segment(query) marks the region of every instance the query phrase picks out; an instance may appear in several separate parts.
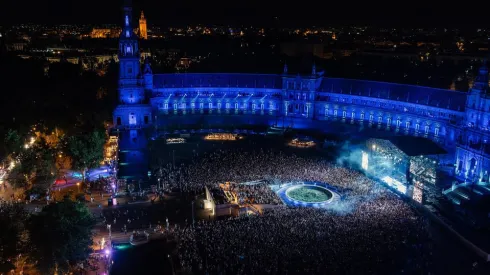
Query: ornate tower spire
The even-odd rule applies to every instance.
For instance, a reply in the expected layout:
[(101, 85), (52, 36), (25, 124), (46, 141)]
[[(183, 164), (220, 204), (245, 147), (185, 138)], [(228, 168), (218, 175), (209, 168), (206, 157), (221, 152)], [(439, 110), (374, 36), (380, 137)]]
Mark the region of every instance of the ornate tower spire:
[(312, 75), (315, 76), (316, 74), (316, 64), (317, 63), (313, 62), (312, 69)]
[(288, 73), (288, 68), (287, 63), (284, 63), (283, 73), (286, 74)]
[(140, 38), (146, 40), (147, 38), (147, 23), (142, 10), (141, 13), (139, 21), (139, 32)]

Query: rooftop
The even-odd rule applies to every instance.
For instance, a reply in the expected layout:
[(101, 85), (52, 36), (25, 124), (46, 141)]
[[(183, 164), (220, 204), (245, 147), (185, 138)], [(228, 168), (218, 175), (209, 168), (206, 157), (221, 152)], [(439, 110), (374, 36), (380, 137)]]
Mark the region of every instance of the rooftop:
[(440, 155), (448, 152), (445, 150), (432, 140), (420, 137), (408, 136), (396, 136), (388, 138), (389, 141), (400, 150), (408, 156), (434, 155)]

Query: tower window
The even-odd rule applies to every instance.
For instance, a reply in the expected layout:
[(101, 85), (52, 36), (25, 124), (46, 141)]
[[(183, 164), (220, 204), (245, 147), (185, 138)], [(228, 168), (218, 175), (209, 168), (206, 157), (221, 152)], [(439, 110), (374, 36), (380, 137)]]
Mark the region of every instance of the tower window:
[(131, 46), (127, 46), (126, 48), (126, 52), (127, 54), (131, 54), (132, 50), (131, 52)]
[(130, 35), (130, 33), (127, 29), (126, 33), (126, 37), (128, 37), (129, 39)]
[(125, 17), (125, 22), (126, 26), (129, 26), (129, 18), (127, 14)]

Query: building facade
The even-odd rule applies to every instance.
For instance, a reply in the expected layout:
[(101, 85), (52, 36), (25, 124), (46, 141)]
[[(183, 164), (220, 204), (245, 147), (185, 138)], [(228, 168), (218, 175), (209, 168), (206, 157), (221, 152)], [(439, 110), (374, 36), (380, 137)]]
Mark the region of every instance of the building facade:
[[(454, 175), (475, 180), (488, 181), (490, 168), (490, 97), (487, 93), (488, 87), (488, 69), (483, 65), (473, 87), (467, 93), (442, 89), (362, 80), (331, 78), (316, 70), (314, 64), (310, 75), (290, 75), (285, 64), (282, 75), (213, 73), (209, 74), (153, 74), (148, 60), (141, 66), (138, 45), (138, 38), (131, 30), (131, 7), (127, 5), (124, 8), (124, 25), (120, 40), (119, 52), (120, 66), (119, 97), (120, 105), (115, 109), (113, 117), (115, 127), (119, 129), (133, 129), (149, 127), (158, 127), (166, 123), (172, 117), (184, 120), (191, 118), (201, 119), (205, 117), (227, 117), (231, 119), (248, 118), (249, 123), (258, 123), (277, 124), (283, 120), (282, 126), (297, 126), (301, 124), (320, 129), (334, 122), (374, 128), (380, 131), (388, 131), (394, 134), (420, 136), (434, 140), (453, 154)], [(285, 125), (284, 120), (297, 123)]]

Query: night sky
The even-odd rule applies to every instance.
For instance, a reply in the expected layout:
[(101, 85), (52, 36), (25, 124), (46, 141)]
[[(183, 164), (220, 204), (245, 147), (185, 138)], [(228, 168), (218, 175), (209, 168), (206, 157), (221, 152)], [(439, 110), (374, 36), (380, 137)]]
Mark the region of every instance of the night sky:
[[(418, 1), (367, 1), (331, 0), (281, 1), (273, 0), (251, 1), (210, 1), (180, 0), (176, 1), (162, 0), (133, 0), (134, 11), (144, 10), (149, 24), (168, 25), (201, 23), (208, 24), (227, 24), (238, 25), (242, 24), (263, 25), (300, 26), (346, 24), (360, 24), (394, 26), (435, 26), (464, 27), (468, 26), (485, 27), (490, 25), (489, 16), (485, 8), (480, 7), (473, 1), (448, 1), (444, 2), (428, 0), (424, 2)], [(3, 2), (0, 11), (0, 24), (33, 23), (60, 24), (81, 23), (86, 24), (119, 23), (122, 0), (93, 0), (77, 1), (63, 0), (32, 1), (10, 0)]]

